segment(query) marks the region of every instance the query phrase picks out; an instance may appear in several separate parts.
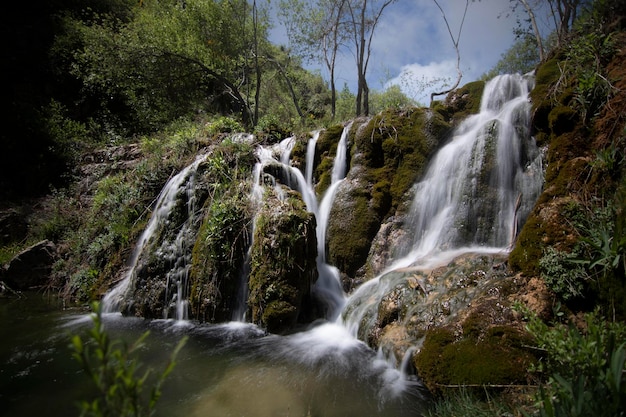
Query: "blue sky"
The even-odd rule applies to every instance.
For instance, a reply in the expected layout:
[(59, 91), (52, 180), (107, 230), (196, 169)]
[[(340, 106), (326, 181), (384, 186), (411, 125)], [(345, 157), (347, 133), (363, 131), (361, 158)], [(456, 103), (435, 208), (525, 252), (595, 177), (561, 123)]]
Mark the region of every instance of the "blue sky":
[[(443, 87), (442, 82), (426, 86), (431, 80), (446, 78), (452, 83), (456, 80), (456, 54), (442, 15), (433, 0), (399, 0), (386, 9), (374, 35), (372, 50), (368, 71), (368, 82), (370, 89), (383, 90), (388, 84), (398, 84), (408, 96), (424, 104), (428, 104), (430, 93)], [(481, 75), (490, 70), (515, 40), (513, 30), (517, 24), (515, 16), (510, 16), (510, 0), (481, 0), (470, 2), (459, 45), (461, 57), (460, 67), (463, 74), (461, 85), (479, 79)], [(346, 82), (352, 91), (356, 91), (356, 68), (352, 54), (345, 54), (340, 59), (336, 70), (337, 86), (340, 90)], [(465, 5), (465, 0), (439, 0), (455, 37), (458, 32)], [(284, 30), (275, 19), (276, 25), (271, 34), (271, 39), (275, 44), (289, 45)], [(322, 69), (320, 65), (309, 65), (310, 69)]]

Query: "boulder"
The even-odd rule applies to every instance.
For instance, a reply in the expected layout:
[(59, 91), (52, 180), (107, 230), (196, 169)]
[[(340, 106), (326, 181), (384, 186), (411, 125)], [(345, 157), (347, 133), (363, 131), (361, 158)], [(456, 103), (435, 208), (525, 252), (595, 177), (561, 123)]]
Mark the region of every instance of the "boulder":
[(44, 240), (35, 244), (16, 255), (5, 267), (3, 271), (3, 281), (11, 288), (15, 290), (25, 290), (45, 285), (50, 275), (54, 263), (57, 257), (57, 252), (55, 244), (48, 240)]

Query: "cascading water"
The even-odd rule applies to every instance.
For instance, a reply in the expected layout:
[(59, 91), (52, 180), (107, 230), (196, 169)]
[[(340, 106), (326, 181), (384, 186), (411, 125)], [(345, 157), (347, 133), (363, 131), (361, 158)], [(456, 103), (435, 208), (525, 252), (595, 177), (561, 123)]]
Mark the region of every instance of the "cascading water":
[[(326, 315), (327, 319), (336, 319), (343, 305), (345, 297), (339, 278), (339, 271), (333, 266), (326, 263), (326, 240), (325, 236), (332, 204), (337, 188), (346, 175), (347, 169), (347, 136), (353, 123), (349, 123), (344, 128), (338, 145), (331, 178), (331, 183), (318, 207), (312, 178), (313, 174), (313, 162), (315, 154), (315, 145), (319, 137), (320, 132), (316, 131), (308, 142), (306, 158), (306, 179), (300, 171), (290, 165), (290, 155), (295, 142), (294, 138), (287, 138), (271, 148), (261, 147), (257, 149), (257, 163), (254, 170), (253, 200), (258, 204), (262, 201), (264, 190), (262, 184), (269, 179), (273, 186), (274, 192), (281, 198), (282, 192), (280, 187), (276, 185), (276, 177), (280, 178), (289, 187), (300, 192), (309, 211), (315, 214), (317, 220), (316, 225), (316, 234), (318, 245), (317, 265), (318, 273), (318, 278), (312, 290), (317, 298), (325, 304)], [(270, 175), (265, 171), (274, 171), (274, 175)]]
[(480, 113), (468, 118), (459, 125), (450, 141), (434, 156), (424, 177), (416, 186), (410, 213), (404, 227), (407, 238), (396, 250), (397, 255), (382, 274), (359, 287), (348, 299), (342, 317), (343, 324), (356, 336), (368, 332), (370, 327), (375, 325), (378, 306), (385, 295), (407, 279), (405, 271), (428, 270), (445, 264), (460, 255), (471, 252), (496, 254), (507, 252), (516, 232), (530, 211), (540, 192), (543, 181), (542, 157), (528, 131), (530, 122), (528, 93), (532, 87), (532, 77), (517, 75), (497, 76), (486, 84), (481, 103)]
[[(124, 277), (117, 286), (107, 293), (103, 300), (103, 311), (107, 313), (120, 312), (123, 304), (129, 302), (128, 298), (133, 288), (140, 262), (147, 251), (155, 251), (159, 257), (163, 258), (172, 265), (166, 275), (167, 279), (165, 301), (164, 318), (172, 317), (179, 320), (187, 319), (187, 296), (186, 292), (190, 261), (190, 251), (186, 248), (192, 244), (196, 231), (196, 198), (194, 194), (196, 174), (198, 167), (206, 158), (204, 154), (197, 157), (194, 161), (169, 180), (163, 188), (157, 200), (152, 216), (133, 250), (128, 269)], [(176, 234), (172, 238), (163, 240), (157, 249), (153, 248), (155, 238), (160, 226), (171, 222), (170, 217), (181, 200), (181, 194), (184, 194), (186, 216), (183, 224), (175, 226)], [(174, 284), (176, 289), (174, 294), (169, 293), (170, 284)], [(175, 314), (170, 316), (170, 310)]]
[(408, 235), (412, 237), (399, 251), (401, 258), (394, 262), (393, 268), (403, 267), (424, 261), (429, 263), (439, 253), (466, 247), (494, 248), (495, 252), (504, 249), (513, 241), (519, 220), (525, 218), (537, 197), (542, 183), (539, 153), (528, 131), (530, 122), (528, 94), (532, 86), (532, 79), (519, 75), (507, 75), (494, 78), (485, 86), (479, 114), (469, 117), (460, 124), (451, 141), (436, 154), (423, 180), (417, 184), (407, 228)]
[(346, 176), (348, 164), (347, 157), (347, 138), (353, 123), (349, 122), (344, 128), (338, 144), (331, 177), (331, 183), (324, 195), (321, 201), (317, 215), (317, 227), (316, 234), (318, 246), (317, 266), (319, 277), (314, 288), (316, 295), (320, 298), (324, 300), (328, 307), (326, 317), (333, 320), (337, 318), (345, 301), (345, 296), (340, 281), (338, 269), (326, 262), (326, 232), (328, 225), (330, 213), (337, 189)]
[(315, 151), (316, 145), (320, 135), (321, 131), (317, 130), (309, 140), (307, 144), (306, 161), (305, 170), (306, 168), (306, 177), (305, 175), (306, 182), (312, 189), (313, 185), (313, 174)]

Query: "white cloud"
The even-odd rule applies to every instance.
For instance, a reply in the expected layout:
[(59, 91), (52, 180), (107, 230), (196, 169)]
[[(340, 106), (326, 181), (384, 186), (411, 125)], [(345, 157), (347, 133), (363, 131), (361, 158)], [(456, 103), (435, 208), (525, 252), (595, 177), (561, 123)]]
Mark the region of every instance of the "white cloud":
[[(368, 71), (368, 81), (370, 88), (379, 89), (391, 83), (401, 85), (401, 79), (406, 78), (408, 74), (416, 74), (418, 80), (446, 77), (456, 81), (456, 53), (441, 13), (433, 0), (400, 0), (385, 10), (374, 35)], [(513, 29), (516, 24), (514, 17), (505, 17), (510, 10), (510, 0), (479, 0), (470, 2), (460, 39), (461, 67), (463, 74), (461, 85), (477, 79), (493, 67), (514, 41)], [(356, 87), (356, 69), (353, 56), (348, 53), (341, 57), (337, 64), (337, 86), (341, 89), (345, 81), (354, 92)], [(457, 35), (465, 6), (465, 0), (438, 0), (444, 11), (453, 34)], [(427, 104), (429, 99), (430, 90), (425, 101), (423, 95), (417, 97), (414, 91), (409, 93), (418, 100)], [(322, 65), (317, 65), (310, 69), (320, 69)]]
[(389, 81), (385, 86), (398, 85), (406, 95), (419, 103), (423, 105), (428, 105), (430, 101), (430, 94), (434, 92), (442, 90), (456, 82), (457, 77), (456, 64), (456, 60), (447, 60), (439, 62), (434, 62), (424, 65), (415, 63), (403, 66), (400, 71), (399, 75)]

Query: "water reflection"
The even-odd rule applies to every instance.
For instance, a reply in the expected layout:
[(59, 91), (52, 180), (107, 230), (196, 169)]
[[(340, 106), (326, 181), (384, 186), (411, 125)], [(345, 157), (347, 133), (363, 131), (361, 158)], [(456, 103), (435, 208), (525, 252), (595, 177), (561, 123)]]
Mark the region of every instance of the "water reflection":
[[(118, 314), (106, 314), (103, 318), (105, 328), (113, 337), (133, 341), (146, 330), (151, 331), (139, 358), (142, 363), (159, 371), (164, 367), (172, 350), (184, 335), (190, 338), (177, 359), (177, 365), (166, 381), (162, 397), (157, 406), (157, 416), (304, 416), (419, 416), (425, 402), (420, 384), (377, 359), (375, 352), (353, 337), (341, 326), (330, 323), (321, 323), (308, 330), (285, 336), (270, 335), (253, 325), (242, 323), (231, 323), (219, 325), (197, 325), (187, 322), (125, 318)], [(91, 326), (90, 315), (81, 309), (65, 310), (51, 300), (42, 301), (41, 296), (32, 295), (22, 300), (0, 300), (1, 345), (0, 397), (5, 415), (30, 416), (45, 413), (48, 417), (78, 415), (77, 401), (90, 397), (90, 383), (70, 354), (69, 342), (70, 334), (84, 334)]]

